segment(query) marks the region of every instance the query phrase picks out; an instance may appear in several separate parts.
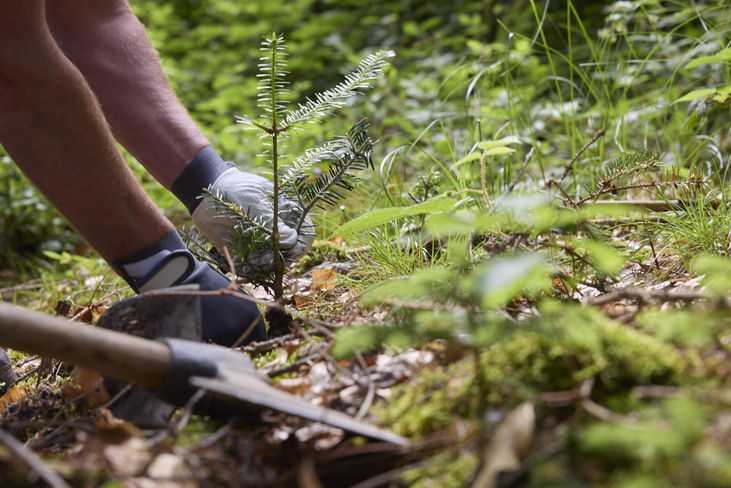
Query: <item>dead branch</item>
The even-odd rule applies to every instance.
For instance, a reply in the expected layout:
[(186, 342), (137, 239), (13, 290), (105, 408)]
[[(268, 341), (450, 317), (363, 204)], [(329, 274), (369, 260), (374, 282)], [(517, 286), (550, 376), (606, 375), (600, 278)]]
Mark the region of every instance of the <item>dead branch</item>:
[(515, 187), (522, 177), (525, 171), (535, 152), (535, 147), (531, 147), (531, 148), (525, 157), (523, 163), (521, 167), (516, 174), (513, 180), (503, 194), (505, 196), (512, 192)]
[(564, 180), (573, 169), (574, 164), (583, 153), (600, 138), (605, 134), (605, 130), (600, 130), (577, 152), (566, 166), (562, 175), (558, 181), (559, 184)]
[[(709, 299), (713, 298), (704, 293), (693, 291), (653, 290), (631, 287), (626, 287), (613, 290), (603, 295), (589, 299), (586, 303), (590, 305), (597, 305), (599, 306), (611, 303), (621, 299), (631, 299), (646, 303), (656, 300), (665, 302), (674, 301), (692, 301), (702, 299)], [(731, 297), (725, 297), (724, 300), (727, 307), (731, 304)]]
[[(16, 457), (23, 461), (37, 477), (53, 488), (69, 488), (69, 485), (55, 472), (45, 465), (41, 459), (30, 449), (4, 430), (0, 429), (0, 442), (16, 455)], [(27, 479), (29, 483), (34, 484), (32, 479)]]

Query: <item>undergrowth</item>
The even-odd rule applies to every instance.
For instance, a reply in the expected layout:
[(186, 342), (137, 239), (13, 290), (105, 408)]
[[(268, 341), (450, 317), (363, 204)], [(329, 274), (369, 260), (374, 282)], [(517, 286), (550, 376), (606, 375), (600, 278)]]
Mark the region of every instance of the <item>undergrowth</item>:
[[(383, 141), (372, 152), (377, 178), (365, 179), (348, 200), (316, 217), (320, 241), (298, 265), (297, 274), (335, 261), (354, 260), (356, 267), (337, 287), (338, 326), (330, 353), (345, 364), (370, 364), (371, 358), (413, 349), (434, 353), (436, 361), (374, 402), (372, 412), (385, 426), (426, 443), (447, 439), (437, 453), (397, 473), (391, 482), (415, 486), (467, 486), (486, 462), (482, 450), (513, 407), (527, 401), (535, 408), (537, 433), (515, 476), (524, 486), (727, 486), (731, 483), (728, 414), (731, 272), (728, 194), (730, 66), (728, 4), (722, 1), (650, 2), (488, 2), (489, 20), (459, 1), (453, 18), (428, 14), (439, 6), (419, 6), (423, 19), (383, 17), (377, 40), (426, 38), (422, 44), (399, 45), (399, 63), (380, 82), (374, 96), (338, 110), (349, 115), (365, 110)], [(200, 109), (203, 120), (255, 92), (251, 85), (232, 91), (228, 72), (215, 77), (223, 88), (220, 101), (206, 99)], [(241, 143), (232, 128), (217, 136), (229, 148)], [(354, 296), (367, 311), (351, 326)], [(475, 436), (464, 440), (449, 433), (475, 425)], [(244, 138), (246, 148), (230, 151), (248, 155), (255, 142)], [(299, 93), (310, 89), (309, 81), (291, 87)], [(143, 9), (157, 26), (153, 8), (146, 3)], [(78, 269), (83, 263), (68, 259), (67, 266)], [(338, 51), (353, 62), (361, 56)], [(81, 284), (81, 274), (65, 275)], [(310, 146), (318, 133), (300, 143)], [(424, 47), (439, 40), (439, 50)]]

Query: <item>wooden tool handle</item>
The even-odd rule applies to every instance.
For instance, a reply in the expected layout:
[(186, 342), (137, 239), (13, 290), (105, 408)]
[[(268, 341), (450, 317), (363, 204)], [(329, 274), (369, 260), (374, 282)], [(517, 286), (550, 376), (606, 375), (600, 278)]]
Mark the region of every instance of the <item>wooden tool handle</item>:
[(0, 345), (89, 368), (115, 378), (136, 383), (148, 388), (157, 388), (163, 384), (171, 364), (170, 350), (165, 344), (125, 334), (70, 321), (0, 302)]

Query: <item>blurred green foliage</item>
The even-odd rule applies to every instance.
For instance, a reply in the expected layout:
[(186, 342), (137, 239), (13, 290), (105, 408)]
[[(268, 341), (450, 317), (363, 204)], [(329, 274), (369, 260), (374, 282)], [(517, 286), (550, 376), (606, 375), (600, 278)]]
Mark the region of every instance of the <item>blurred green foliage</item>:
[[(645, 272), (680, 255), (695, 274), (704, 274), (707, 293), (722, 298), (731, 290), (729, 259), (717, 256), (689, 259), (699, 252), (729, 256), (728, 154), (731, 149), (728, 87), (731, 76), (728, 0), (587, 2), (510, 0), (430, 2), (418, 1), (293, 0), (287, 3), (222, 0), (136, 0), (131, 3), (148, 30), (175, 90), (218, 150), (244, 167), (265, 167), (256, 136), (235, 125), (233, 116), (255, 112), (258, 41), (271, 30), (283, 33), (289, 45), (293, 100), (298, 100), (337, 83), (366, 54), (386, 47), (399, 56), (371, 95), (342, 110), (343, 115), (291, 143), (295, 155), (326, 134), (340, 133), (366, 113), (382, 142), (376, 148), (378, 178), (364, 184), (344, 206), (317, 217), (321, 236), (333, 236), (344, 222), (351, 243), (367, 243), (359, 253), (362, 266), (351, 278), (374, 286), (365, 295), (366, 303), (392, 305), (385, 324), (343, 328), (332, 352), (343, 355), (355, 349), (404, 348), (436, 339), (461, 360), (435, 365), (398, 390), (380, 409), (380, 417), (399, 432), (415, 435), (431, 434), (459, 417), (483, 420), (486, 406), (496, 411), (547, 392), (574, 392), (586, 381), (595, 381), (591, 400), (612, 410), (602, 419), (574, 400), (559, 406), (539, 405), (540, 428), (563, 446), (553, 453), (538, 452), (527, 466), (529, 486), (729, 486), (729, 323), (727, 307), (645, 309), (628, 323), (592, 307), (569, 304), (580, 286), (612, 287), (628, 262)], [(40, 250), (70, 251), (69, 230), (6, 158), (0, 163), (1, 268), (22, 268), (20, 256), (40, 255)], [(668, 177), (673, 185), (602, 194), (602, 198), (688, 198), (702, 203), (672, 213), (669, 220), (629, 228), (599, 228), (592, 220), (625, 218), (629, 210), (558, 206), (559, 200), (583, 198), (601, 185), (608, 172), (625, 171), (611, 161), (653, 165), (653, 172), (622, 175), (624, 183), (652, 183)], [(466, 483), (476, 462), (473, 454), (444, 453), (424, 473), (409, 473), (407, 483), (429, 487), (436, 471), (451, 487)], [(177, 204), (135, 166), (139, 179), (168, 212)], [(616, 245), (614, 237), (632, 233), (635, 238), (627, 250)], [(661, 387), (662, 398), (639, 395), (635, 389)], [(546, 182), (561, 179), (566, 195), (557, 195)], [(521, 178), (516, 178), (531, 148), (536, 151)], [(508, 140), (498, 153), (487, 153), (492, 142)], [(706, 183), (692, 188), (682, 182), (695, 176)], [(573, 159), (601, 129), (606, 133)], [(441, 466), (467, 466), (462, 473)], [(329, 250), (317, 247), (313, 261)]]

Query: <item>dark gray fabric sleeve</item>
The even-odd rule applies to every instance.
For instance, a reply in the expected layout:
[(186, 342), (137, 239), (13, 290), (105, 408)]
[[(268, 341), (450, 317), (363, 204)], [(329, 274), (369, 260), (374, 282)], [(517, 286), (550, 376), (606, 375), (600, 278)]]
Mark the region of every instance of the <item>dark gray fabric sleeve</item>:
[(191, 214), (197, 207), (201, 201), (200, 196), (203, 190), (211, 185), (218, 177), (222, 173), (226, 170), (236, 165), (225, 162), (212, 147), (208, 146), (199, 151), (173, 183), (171, 189), (173, 193), (186, 207)]

